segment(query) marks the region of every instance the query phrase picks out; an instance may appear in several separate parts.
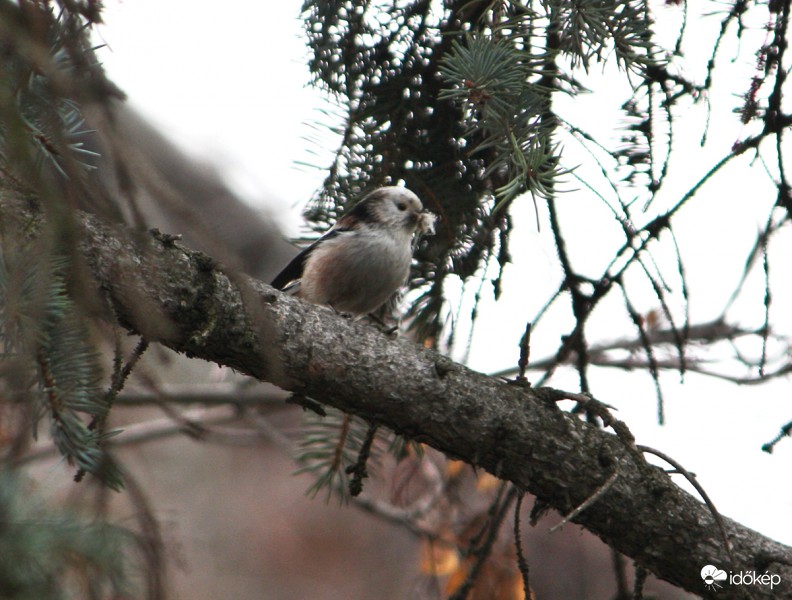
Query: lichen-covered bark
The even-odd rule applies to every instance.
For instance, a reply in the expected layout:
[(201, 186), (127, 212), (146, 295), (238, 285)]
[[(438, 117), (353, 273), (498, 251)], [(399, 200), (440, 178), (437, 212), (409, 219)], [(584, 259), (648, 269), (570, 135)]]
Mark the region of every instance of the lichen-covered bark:
[[(470, 370), (433, 351), (423, 349), (407, 340), (390, 337), (365, 324), (350, 321), (325, 308), (308, 305), (247, 277), (227, 272), (206, 255), (186, 249), (176, 240), (157, 232), (132, 235), (81, 213), (78, 230), (80, 269), (90, 277), (79, 286), (109, 308), (97, 311), (133, 331), (187, 355), (219, 363), (367, 419), (509, 480), (566, 515), (586, 500), (617, 472), (615, 483), (573, 519), (657, 575), (691, 592), (707, 595), (700, 574), (703, 565), (781, 575), (776, 588), (723, 586), (716, 598), (781, 598), (792, 597), (792, 550), (732, 521), (724, 519), (736, 560), (732, 567), (711, 512), (700, 502), (675, 485), (666, 473), (637, 459), (637, 452), (615, 436), (559, 410), (548, 391), (513, 385)], [(26, 223), (27, 236), (43, 230), (29, 225), (43, 218), (35, 204), (7, 195), (0, 197), (0, 211), (6, 233), (11, 223)]]

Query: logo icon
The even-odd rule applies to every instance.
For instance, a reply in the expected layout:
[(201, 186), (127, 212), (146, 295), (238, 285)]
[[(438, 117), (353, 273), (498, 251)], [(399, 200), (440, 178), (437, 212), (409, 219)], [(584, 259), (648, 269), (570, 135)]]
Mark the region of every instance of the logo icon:
[(723, 570), (721, 570), (712, 565), (705, 565), (701, 571), (701, 576), (704, 582), (705, 586), (708, 590), (714, 590), (723, 587), (717, 582), (725, 581), (727, 578), (727, 573)]

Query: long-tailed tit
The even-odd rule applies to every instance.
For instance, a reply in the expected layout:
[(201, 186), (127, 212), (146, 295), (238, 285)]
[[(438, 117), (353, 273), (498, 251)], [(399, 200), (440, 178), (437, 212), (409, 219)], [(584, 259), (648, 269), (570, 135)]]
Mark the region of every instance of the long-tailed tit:
[(296, 256), (272, 282), (272, 286), (303, 298), (313, 303), (328, 305), (340, 312), (358, 314), (370, 313), (384, 304), (407, 280), (413, 252), (413, 238), (415, 233), (434, 234), (435, 215), (424, 210), (420, 200), (414, 193), (402, 187), (389, 186), (373, 190), (336, 222), (326, 234)]

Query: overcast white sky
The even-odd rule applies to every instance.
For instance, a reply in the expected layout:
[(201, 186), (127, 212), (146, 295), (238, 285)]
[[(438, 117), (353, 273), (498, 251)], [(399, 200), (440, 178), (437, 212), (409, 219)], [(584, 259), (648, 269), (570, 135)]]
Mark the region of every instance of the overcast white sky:
[[(179, 144), (197, 156), (210, 159), (252, 203), (274, 198), (289, 233), (296, 233), (300, 209), (325, 176), (322, 171), (294, 166), (301, 161), (327, 165), (333, 148), (330, 142), (323, 157), (309, 153), (320, 150), (302, 138), (313, 133), (308, 123), (320, 120), (316, 109), (326, 107), (320, 95), (306, 85), (309, 79), (299, 16), (301, 1), (263, 2), (255, 0), (225, 0), (221, 9), (201, 10), (193, 0), (107, 0), (100, 34), (109, 47), (100, 55), (112, 79), (128, 93), (131, 102)], [(676, 374), (663, 375), (667, 426), (656, 426), (654, 388), (648, 377), (594, 370), (591, 385), (603, 400), (620, 408), (617, 416), (631, 427), (639, 442), (662, 450), (695, 472), (721, 512), (787, 544), (792, 544), (792, 479), (789, 474), (792, 457), (792, 441), (782, 442), (771, 456), (759, 450), (792, 415), (789, 380), (747, 391), (709, 378), (689, 376), (682, 387)], [(557, 280), (554, 249), (547, 228), (536, 232), (532, 206), (527, 202), (517, 211), (519, 226), (513, 240), (515, 264), (508, 269), (504, 298), (496, 308), (490, 300), (484, 303), (470, 358), (471, 366), (483, 371), (499, 370), (516, 362), (518, 336)], [(704, 287), (713, 287), (711, 295), (694, 296), (693, 316), (715, 315), (722, 307), (723, 293), (734, 281), (753, 231), (720, 245), (705, 236), (711, 228), (700, 226), (718, 214), (717, 228), (736, 232), (746, 220), (745, 204), (772, 203), (765, 184), (726, 177), (692, 208), (688, 224), (679, 226), (681, 244), (701, 259), (686, 262), (691, 282), (704, 274)], [(692, 114), (692, 125), (678, 139), (697, 158), (688, 169), (681, 167), (665, 200), (673, 202), (742, 134), (738, 127), (711, 131), (716, 147), (711, 159), (699, 156), (700, 115)], [(597, 249), (597, 211), (578, 220), (578, 235)], [(608, 100), (596, 95), (591, 99), (578, 99), (571, 109), (592, 111), (592, 129), (601, 125), (598, 102)], [(554, 386), (576, 389), (575, 377), (555, 380)], [(523, 290), (520, 280), (543, 286), (544, 290)], [(777, 310), (785, 310), (791, 297), (782, 295)], [(542, 339), (535, 340), (534, 353), (541, 357)], [(603, 338), (620, 336), (618, 328), (610, 336), (603, 330)], [(664, 209), (662, 198), (655, 209)], [(548, 340), (548, 351), (556, 346)]]
[[(300, 1), (264, 2), (245, 0), (223, 1), (221, 10), (188, 0), (109, 0), (103, 13), (106, 25), (100, 28), (101, 40), (109, 46), (100, 54), (107, 71), (129, 95), (131, 103), (157, 124), (180, 145), (196, 155), (208, 158), (222, 169), (225, 177), (254, 203), (273, 198), (298, 208), (322, 182), (323, 172), (294, 166), (297, 159), (326, 165), (327, 158), (314, 160), (304, 152), (309, 145), (302, 138), (314, 131), (306, 124), (321, 119), (315, 109), (328, 107), (308, 83), (310, 78), (305, 59), (307, 55), (299, 18)], [(296, 209), (291, 221), (300, 213)]]

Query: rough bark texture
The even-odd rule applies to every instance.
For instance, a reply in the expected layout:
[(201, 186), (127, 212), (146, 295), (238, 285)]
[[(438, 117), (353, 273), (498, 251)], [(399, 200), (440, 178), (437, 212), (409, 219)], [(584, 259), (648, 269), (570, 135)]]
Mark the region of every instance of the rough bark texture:
[[(709, 563), (722, 569), (777, 574), (781, 580), (775, 587), (725, 585), (711, 596), (719, 598), (792, 598), (792, 550), (728, 519), (724, 520), (735, 558), (733, 566), (712, 513), (700, 501), (676, 486), (669, 476), (639, 459), (636, 450), (614, 435), (557, 409), (552, 391), (516, 386), (478, 373), (403, 339), (393, 339), (368, 325), (349, 321), (324, 308), (308, 305), (249, 278), (228, 273), (210, 258), (158, 232), (133, 235), (107, 226), (90, 216), (81, 213), (77, 229), (80, 253), (91, 285), (80, 285), (113, 309), (103, 313), (128, 329), (182, 353), (219, 363), (370, 420), (510, 481), (533, 494), (563, 514), (571, 513), (616, 473), (615, 483), (572, 519), (661, 578), (694, 593), (708, 596), (699, 571)], [(16, 218), (30, 237), (46, 229), (30, 225), (44, 218), (37, 205), (0, 191), (0, 209), (5, 232)]]

